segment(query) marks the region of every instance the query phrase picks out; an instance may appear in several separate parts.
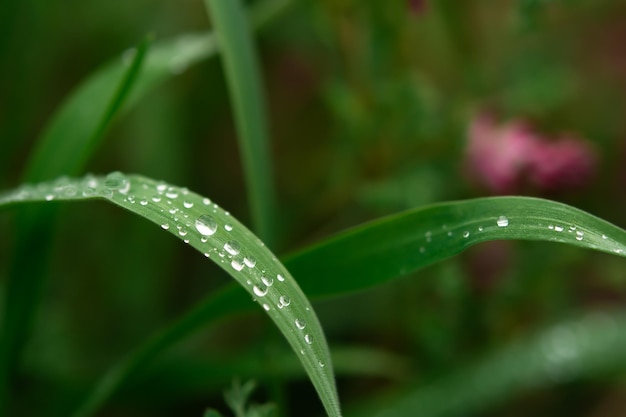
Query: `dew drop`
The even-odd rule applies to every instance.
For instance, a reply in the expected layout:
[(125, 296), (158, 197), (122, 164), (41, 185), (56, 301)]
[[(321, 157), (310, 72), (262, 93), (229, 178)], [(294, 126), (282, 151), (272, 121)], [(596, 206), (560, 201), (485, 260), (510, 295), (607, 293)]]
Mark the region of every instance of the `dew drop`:
[(95, 195), (97, 191), (96, 189), (97, 185), (95, 186), (86, 185), (83, 189), (82, 191), (82, 195), (86, 197)]
[(257, 296), (262, 297), (266, 295), (267, 295), (268, 289), (268, 288), (263, 285), (256, 286), (256, 285), (253, 287), (253, 291)]
[(270, 309), (270, 306), (267, 304), (263, 304), (263, 308), (267, 311), (271, 310)]
[(247, 267), (252, 268), (256, 265), (256, 259), (252, 256), (247, 256), (245, 257), (244, 258), (244, 262)]
[(432, 232), (428, 231), (425, 233), (425, 237), (427, 242), (431, 242), (432, 238)]
[(547, 227), (551, 230), (554, 230), (554, 225), (551, 224)]
[(310, 345), (311, 345), (313, 341), (312, 336), (311, 336), (308, 334), (307, 333), (304, 337), (305, 342)]
[(50, 201), (54, 200), (55, 196), (53, 194), (49, 194), (45, 196), (45, 199), (46, 201)]
[(209, 215), (201, 215), (195, 222), (195, 227), (200, 234), (204, 236), (208, 236), (212, 235), (216, 232), (217, 228), (217, 223), (213, 217)]
[(225, 243), (223, 247), (228, 253), (232, 255), (236, 255), (240, 253), (240, 246), (238, 242), (234, 240)]
[(178, 234), (182, 237), (186, 236), (188, 232), (184, 229), (180, 228), (178, 232)]
[(176, 208), (171, 208), (168, 210), (170, 214), (174, 214), (179, 210)]
[(482, 226), (479, 226), (478, 229), (479, 232), (482, 232), (484, 230)]
[(210, 254), (207, 252), (205, 252), (204, 255), (205, 257), (210, 258)]
[(225, 224), (224, 227), (226, 231), (232, 231), (233, 227), (233, 226), (229, 224)]
[(244, 264), (237, 260), (232, 260), (231, 262), (231, 266), (237, 271), (241, 271), (244, 267)]
[(106, 176), (104, 182), (104, 186), (110, 190), (114, 191), (115, 189), (121, 193), (126, 194), (130, 189), (130, 182), (125, 175), (120, 172), (116, 171), (111, 173)]
[(303, 320), (299, 319), (295, 319), (295, 324), (298, 329), (303, 330), (306, 326), (306, 322)]
[(447, 236), (450, 236), (448, 237), (452, 236), (453, 232), (452, 234), (452, 231), (448, 231), (447, 234)]
[(210, 205), (211, 203), (210, 199), (206, 198), (203, 198), (203, 204), (206, 205)]
[(264, 284), (269, 287), (273, 285), (273, 279), (268, 277), (262, 277), (261, 280), (263, 283)]
[(144, 206), (148, 205), (148, 201), (144, 199), (143, 199), (141, 200), (140, 201), (140, 205)]
[(277, 280), (281, 282), (284, 282), (285, 280), (285, 279), (281, 274), (277, 274)]
[(420, 253), (424, 253), (425, 252), (425, 248), (424, 247), (420, 247), (419, 250)]
[(463, 234), (463, 235), (464, 238), (468, 238), (470, 236), (470, 232), (469, 231), (465, 231)]
[(184, 207), (190, 209), (188, 208), (192, 208), (194, 205), (194, 203), (190, 201), (184, 201), (183, 204)]
[(168, 230), (169, 228), (170, 227), (168, 223), (165, 223), (160, 226), (165, 230)]
[(152, 197), (152, 201), (156, 203), (160, 202), (161, 201), (161, 197), (158, 195), (156, 195)]
[(555, 226), (554, 230), (558, 232), (562, 232), (564, 229), (563, 227), (559, 226)]
[(318, 365), (319, 363), (320, 368), (324, 368), (325, 366), (324, 362), (320, 361), (318, 361)]
[(289, 297), (285, 296), (281, 296), (279, 299), (278, 308), (281, 309), (290, 305), (290, 301)]
[(179, 195), (176, 189), (172, 187), (170, 187), (165, 194), (167, 198), (174, 199), (176, 199), (178, 196)]
[(577, 231), (576, 234), (576, 240), (581, 241), (583, 240), (584, 234), (583, 232), (579, 231)]
[(607, 239), (608, 237), (604, 234), (600, 237), (602, 237), (602, 239)]
[(208, 240), (206, 236), (202, 236), (200, 240), (201, 240), (202, 243), (206, 243)]
[(509, 221), (508, 218), (504, 216), (499, 216), (496, 222), (498, 227), (506, 227), (509, 225)]

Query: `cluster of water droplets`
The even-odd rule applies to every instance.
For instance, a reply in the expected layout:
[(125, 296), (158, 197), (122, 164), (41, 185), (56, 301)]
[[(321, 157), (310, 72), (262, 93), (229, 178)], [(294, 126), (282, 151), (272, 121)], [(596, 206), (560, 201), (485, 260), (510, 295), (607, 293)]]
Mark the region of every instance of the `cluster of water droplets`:
[[(130, 188), (129, 183), (117, 174), (106, 177), (104, 182), (106, 187), (118, 192), (118, 196), (124, 203), (137, 204), (147, 210), (158, 211), (163, 219), (160, 227), (179, 236), (186, 243), (191, 243), (205, 255), (246, 278), (240, 280), (248, 285), (255, 301), (259, 303), (265, 311), (278, 314), (292, 307), (292, 300), (287, 294), (285, 274), (279, 272), (277, 259), (273, 256), (264, 266), (251, 254), (247, 253), (237, 236), (247, 233), (229, 214), (209, 199), (190, 193), (187, 189), (170, 186), (164, 183), (148, 184), (141, 184), (135, 195)], [(303, 344), (302, 354), (306, 353), (304, 347), (314, 345), (314, 338), (307, 330), (306, 320), (302, 317), (292, 319), (292, 323)], [(324, 366), (323, 361), (317, 361), (320, 367)], [(307, 306), (304, 310), (311, 312)]]
[(13, 191), (2, 195), (0, 198), (1, 203), (32, 201), (47, 201), (80, 199), (84, 197), (104, 197), (108, 198), (113, 197), (115, 194), (126, 195), (130, 192), (131, 183), (125, 175), (119, 172), (114, 172), (103, 178), (89, 175), (80, 180), (71, 179), (67, 177), (62, 177), (50, 182), (43, 182), (35, 185), (25, 184)]
[(114, 172), (103, 177), (89, 175), (79, 180), (66, 178), (33, 186), (25, 185), (9, 193), (0, 195), (0, 203), (27, 201), (47, 201), (103, 197), (131, 209), (159, 223), (161, 228), (175, 235), (233, 273), (240, 276), (239, 281), (247, 285), (254, 298), (270, 315), (283, 321), (287, 320), (298, 340), (300, 354), (305, 355), (310, 352), (309, 359), (322, 368), (326, 365), (312, 347), (316, 344), (311, 320), (316, 321), (311, 309), (299, 299), (295, 304), (290, 297), (294, 283), (287, 282), (287, 277), (276, 258), (269, 254), (258, 260), (240, 243), (252, 238), (256, 244), (263, 247), (263, 243), (254, 236), (210, 199), (199, 196), (186, 189), (155, 181), (127, 176), (119, 172)]
[[(472, 234), (485, 232), (485, 226), (482, 225), (474, 226), (470, 228), (464, 228), (460, 229), (460, 232), (449, 228), (447, 224), (442, 224), (441, 229), (434, 232), (430, 230), (426, 231), (423, 238), (424, 244), (419, 247), (419, 253), (423, 254), (427, 252), (429, 244), (433, 242), (434, 239), (440, 239), (442, 235), (447, 238), (453, 238), (460, 235), (464, 239), (468, 239)], [(509, 219), (505, 216), (500, 216), (495, 219), (493, 226), (500, 228), (505, 228), (509, 226)]]

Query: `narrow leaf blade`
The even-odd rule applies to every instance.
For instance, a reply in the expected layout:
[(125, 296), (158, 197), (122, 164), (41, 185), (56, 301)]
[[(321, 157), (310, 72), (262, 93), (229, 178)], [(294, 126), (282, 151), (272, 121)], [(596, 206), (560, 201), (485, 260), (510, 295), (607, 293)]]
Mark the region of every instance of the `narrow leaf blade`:
[(212, 18), (219, 41), (220, 51), (233, 108), (243, 166), (254, 228), (261, 238), (272, 247), (273, 241), (273, 219), (275, 208), (275, 193), (273, 183), (272, 167), (269, 149), (269, 138), (265, 100), (262, 87), (259, 63), (253, 43), (251, 26), (240, 0), (205, 0), (205, 5)]
[(276, 324), (298, 356), (330, 416), (341, 416), (329, 350), (320, 324), (307, 298), (289, 272), (256, 236), (227, 212), (211, 201), (186, 189), (134, 175), (128, 176), (116, 172), (104, 177), (87, 176), (81, 180), (62, 178), (54, 182), (23, 187), (11, 193), (0, 196), (0, 206), (20, 202), (104, 199), (149, 220), (196, 249), (214, 262), (240, 283)]
[(368, 223), (340, 234), (291, 256), (285, 263), (299, 281), (304, 291), (311, 296), (326, 296), (361, 290), (407, 274), (457, 254), (478, 243), (494, 240), (530, 240), (558, 242), (626, 257), (626, 231), (579, 209), (557, 202), (529, 197), (495, 197), (445, 203), (409, 211)]

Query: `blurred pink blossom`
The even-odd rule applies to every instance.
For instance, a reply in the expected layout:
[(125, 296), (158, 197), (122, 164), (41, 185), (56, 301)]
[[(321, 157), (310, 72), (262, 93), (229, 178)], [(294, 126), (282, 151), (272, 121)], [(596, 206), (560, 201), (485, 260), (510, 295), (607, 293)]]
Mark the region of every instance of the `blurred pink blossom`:
[(474, 119), (469, 127), (467, 150), (467, 166), (475, 181), (495, 194), (506, 194), (520, 192), (525, 185), (531, 185), (541, 191), (557, 191), (581, 186), (588, 182), (593, 175), (596, 161), (596, 155), (590, 144), (582, 139), (567, 137), (555, 140), (539, 134), (528, 125), (518, 120), (498, 125), (490, 115), (482, 114)]
[(408, 0), (409, 9), (413, 14), (418, 15), (424, 13), (426, 9), (426, 0)]

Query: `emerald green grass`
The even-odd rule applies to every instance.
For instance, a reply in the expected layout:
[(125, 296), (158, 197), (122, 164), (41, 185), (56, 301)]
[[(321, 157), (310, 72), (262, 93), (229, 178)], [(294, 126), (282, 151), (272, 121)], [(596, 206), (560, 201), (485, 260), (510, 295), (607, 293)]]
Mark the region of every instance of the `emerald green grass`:
[[(251, 377), (265, 376), (287, 379), (303, 376), (303, 370), (312, 382), (329, 416), (342, 415), (334, 374), (402, 378), (405, 362), (396, 356), (364, 347), (327, 346), (326, 337), (309, 300), (344, 296), (388, 283), (458, 254), (478, 243), (496, 240), (528, 240), (553, 242), (626, 257), (626, 231), (574, 207), (546, 200), (520, 197), (485, 198), (437, 204), (411, 210), (370, 222), (322, 240), (278, 261), (265, 246), (274, 247), (276, 240), (276, 205), (265, 101), (252, 30), (265, 25), (291, 3), (287, 0), (256, 1), (248, 19), (240, 1), (204, 0), (216, 33), (191, 34), (151, 44), (150, 38), (93, 74), (60, 106), (32, 152), (23, 177), (24, 186), (0, 196), (0, 208), (31, 202), (42, 203), (19, 208), (15, 222), (17, 232), (5, 291), (0, 339), (0, 416), (8, 415), (12, 398), (10, 384), (19, 373), (20, 358), (44, 290), (58, 201), (104, 199), (152, 222), (214, 261), (238, 282), (215, 291), (170, 325), (165, 327), (109, 369), (74, 409), (73, 417), (95, 416), (109, 400), (139, 380), (145, 382), (160, 371), (175, 386), (190, 390), (224, 380), (223, 373)], [(232, 103), (253, 226), (261, 240), (216, 204), (188, 190), (142, 177), (114, 173), (104, 177), (87, 176), (77, 180), (64, 177), (52, 182), (43, 182), (62, 175), (81, 175), (101, 144), (110, 125), (158, 85), (219, 51)], [(477, 363), (459, 369), (457, 373), (386, 397), (384, 402), (364, 400), (350, 415), (381, 417), (416, 415), (429, 417), (480, 412), (501, 399), (523, 390), (594, 376), (599, 372), (624, 369), (623, 338), (619, 330), (625, 323), (623, 312), (608, 312), (562, 323), (526, 340), (498, 349)], [(205, 380), (186, 379), (186, 367), (151, 368), (165, 352), (216, 320), (256, 308), (251, 296), (271, 318), (294, 351), (279, 350), (279, 364), (269, 369), (242, 354), (235, 363), (186, 361), (189, 366), (202, 368)], [(465, 10), (446, 1), (437, 6), (456, 53), (455, 61), (472, 77), (478, 72), (463, 23)], [(228, 400), (238, 417), (254, 410), (244, 409), (253, 385), (242, 385), (237, 401)], [(353, 28), (341, 25), (348, 40), (359, 39)], [(202, 168), (207, 176), (219, 175), (208, 166)], [(375, 100), (375, 90), (363, 95)], [(357, 50), (360, 42), (347, 43)]]
[[(285, 263), (309, 296), (328, 296), (357, 291), (401, 276), (456, 254), (475, 244), (491, 240), (509, 239), (554, 241), (626, 257), (626, 231), (573, 207), (551, 201), (520, 197), (501, 197), (442, 204), (405, 213), (361, 226), (320, 243), (289, 258)], [(187, 190), (140, 177), (113, 173), (104, 178), (88, 176), (81, 180), (61, 179), (55, 182), (26, 186), (0, 197), (0, 206), (17, 203), (103, 198), (157, 224), (217, 263), (242, 285), (269, 314), (301, 360), (329, 414), (336, 417), (340, 414), (329, 352), (322, 329), (307, 298), (289, 273), (255, 236), (240, 223), (209, 200)], [(242, 293), (228, 289), (209, 299), (115, 368), (100, 383), (75, 416), (82, 417), (90, 415), (131, 376), (165, 349), (208, 322), (248, 307), (250, 303)], [(534, 356), (537, 346), (531, 343), (522, 354)], [(540, 373), (535, 373), (536, 380), (541, 381)], [(409, 402), (421, 404), (421, 399)]]
[[(105, 199), (150, 221), (199, 251), (218, 265), (243, 286), (275, 323), (300, 359), (319, 395), (330, 417), (341, 416), (330, 354), (322, 328), (307, 298), (289, 272), (260, 240), (228, 212), (209, 200), (186, 189), (155, 181), (139, 176), (125, 176), (117, 171), (104, 177), (88, 176), (78, 180), (63, 178), (53, 182), (24, 187), (11, 194), (0, 197), (0, 205), (24, 201), (36, 201)], [(100, 401), (96, 396), (78, 415), (88, 415)]]
[(230, 94), (237, 130), (248, 194), (248, 201), (251, 211), (253, 228), (257, 233), (269, 246), (273, 248), (273, 218), (275, 214), (275, 196), (272, 165), (269, 148), (269, 138), (265, 99), (262, 86), (259, 65), (252, 39), (252, 27), (240, 1), (204, 0), (214, 25)]

